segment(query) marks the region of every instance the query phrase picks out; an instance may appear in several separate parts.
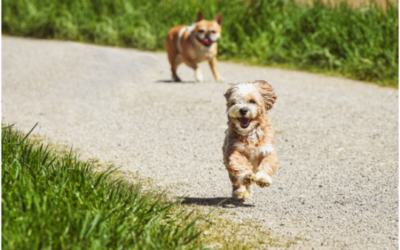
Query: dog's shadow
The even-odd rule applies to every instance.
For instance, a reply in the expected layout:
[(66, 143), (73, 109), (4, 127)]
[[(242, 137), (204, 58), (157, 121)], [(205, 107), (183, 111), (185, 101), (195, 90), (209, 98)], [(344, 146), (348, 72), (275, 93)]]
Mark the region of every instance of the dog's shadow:
[(157, 83), (163, 83), (178, 84), (193, 84), (197, 82), (195, 81), (182, 81), (166, 80), (158, 80), (154, 82)]
[(236, 200), (230, 197), (223, 197), (207, 198), (187, 197), (182, 197), (181, 205), (182, 204), (194, 204), (204, 206), (219, 206), (225, 208), (246, 207), (254, 207), (254, 205), (250, 204), (246, 204), (245, 205), (244, 200)]

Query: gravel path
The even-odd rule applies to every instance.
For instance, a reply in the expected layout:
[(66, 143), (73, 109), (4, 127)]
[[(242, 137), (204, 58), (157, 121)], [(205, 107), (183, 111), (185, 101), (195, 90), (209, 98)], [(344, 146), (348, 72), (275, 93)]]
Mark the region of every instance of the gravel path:
[[(17, 128), (27, 132), (38, 122), (35, 133), (45, 136), (54, 143), (70, 145), (80, 149), (84, 158), (96, 158), (121, 164), (126, 168), (156, 180), (160, 186), (177, 185), (172, 191), (176, 196), (187, 195), (186, 202), (208, 207), (231, 195), (231, 186), (222, 162), (222, 147), (226, 122), (224, 93), (229, 85), (225, 83), (215, 83), (207, 64), (201, 64), (206, 82), (194, 83), (194, 72), (182, 65), (178, 72), (185, 83), (169, 83), (170, 75), (166, 54), (88, 45), (71, 42), (47, 41), (15, 38), (2, 36), (2, 123), (15, 123)], [(260, 79), (266, 80), (275, 87), (279, 99), (270, 113), (276, 132), (276, 144), (280, 165), (272, 185), (265, 189), (255, 188), (254, 198), (242, 206), (227, 202), (223, 208), (234, 222), (250, 218), (261, 223), (264, 228), (299, 241), (293, 248), (310, 249), (398, 249), (398, 90), (350, 80), (287, 70), (253, 67), (230, 63), (219, 63), (220, 73), (228, 83)]]

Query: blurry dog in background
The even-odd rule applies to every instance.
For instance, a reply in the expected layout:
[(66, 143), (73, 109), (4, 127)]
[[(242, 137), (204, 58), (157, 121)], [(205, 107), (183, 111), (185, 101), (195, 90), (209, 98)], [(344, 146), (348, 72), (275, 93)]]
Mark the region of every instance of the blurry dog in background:
[(165, 41), (165, 47), (167, 51), (172, 73), (172, 77), (174, 81), (181, 81), (176, 72), (178, 67), (182, 63), (184, 63), (191, 68), (195, 70), (195, 74), (196, 80), (200, 82), (203, 81), (203, 76), (201, 71), (197, 64), (203, 61), (208, 61), (216, 81), (220, 82), (224, 81), (219, 74), (217, 68), (217, 42), (221, 35), (222, 14), (220, 13), (216, 15), (213, 21), (204, 20), (203, 12), (199, 12), (195, 23), (190, 26), (185, 26), (183, 25), (172, 27), (169, 31)]
[(275, 148), (274, 139), (275, 133), (270, 119), (267, 112), (272, 108), (277, 98), (274, 89), (265, 81), (260, 80), (253, 82), (249, 82), (237, 84), (228, 89), (225, 95), (227, 103), (228, 127), (223, 147), (224, 163), (228, 171), (229, 176), (233, 186), (233, 197), (236, 199), (247, 199), (251, 198), (252, 192), (251, 184), (255, 183), (261, 187), (267, 187), (271, 184), (273, 176), (278, 167), (278, 160)]

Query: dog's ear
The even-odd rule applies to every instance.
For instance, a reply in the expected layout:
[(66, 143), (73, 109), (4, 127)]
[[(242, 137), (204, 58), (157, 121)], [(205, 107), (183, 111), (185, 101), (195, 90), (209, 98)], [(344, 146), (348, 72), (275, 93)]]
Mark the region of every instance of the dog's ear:
[(236, 86), (237, 85), (232, 85), (227, 91), (224, 95), (225, 99), (226, 97), (227, 102), (229, 102), (229, 99), (231, 95), (232, 94), (234, 89)]
[(272, 108), (274, 104), (277, 99), (274, 88), (264, 80), (258, 80), (254, 82), (253, 83), (259, 91), (262, 96), (263, 97), (266, 110), (268, 110)]
[(204, 15), (202, 11), (199, 11), (197, 15), (196, 23), (197, 22), (198, 22), (204, 19)]
[(214, 20), (221, 26), (222, 24), (222, 13), (219, 13), (215, 16)]

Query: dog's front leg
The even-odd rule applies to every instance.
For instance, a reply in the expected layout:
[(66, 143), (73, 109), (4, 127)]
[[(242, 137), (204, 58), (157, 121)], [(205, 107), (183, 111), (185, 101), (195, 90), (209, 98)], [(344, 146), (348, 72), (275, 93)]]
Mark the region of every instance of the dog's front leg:
[(197, 67), (195, 70), (195, 77), (198, 82), (202, 82), (204, 79), (201, 69), (196, 65)]
[(259, 165), (257, 169), (256, 176), (256, 184), (261, 187), (269, 187), (272, 182), (272, 178), (274, 174), (277, 169), (279, 164), (276, 152), (272, 146), (271, 147), (271, 152), (266, 152), (266, 154)]
[(214, 56), (213, 58), (209, 60), (209, 63), (210, 67), (212, 70), (214, 77), (217, 82), (223, 82), (224, 80), (219, 74), (217, 67), (217, 58)]
[(228, 171), (230, 179), (232, 183), (233, 190), (233, 194), (232, 194), (235, 199), (249, 199), (251, 196), (251, 190), (250, 186), (256, 181), (256, 177), (252, 171), (252, 167), (246, 156), (237, 150), (234, 150), (228, 157), (227, 165), (226, 167)]

